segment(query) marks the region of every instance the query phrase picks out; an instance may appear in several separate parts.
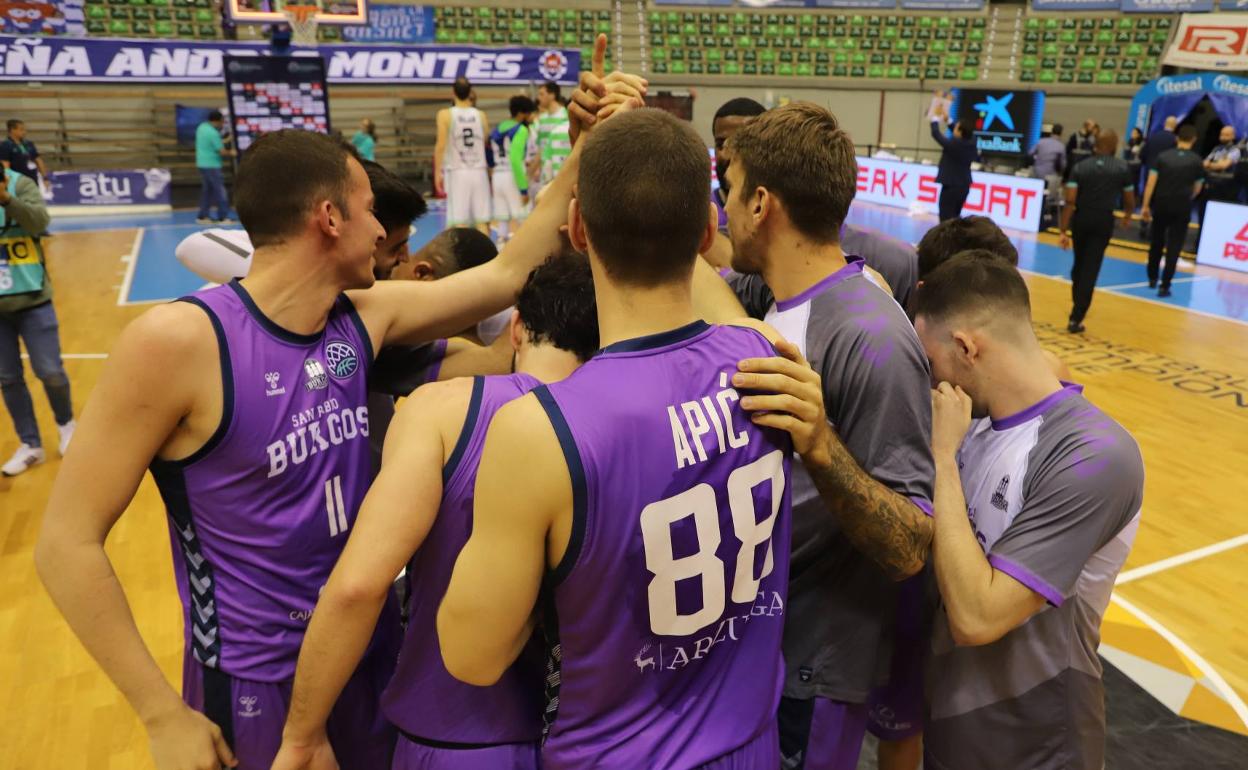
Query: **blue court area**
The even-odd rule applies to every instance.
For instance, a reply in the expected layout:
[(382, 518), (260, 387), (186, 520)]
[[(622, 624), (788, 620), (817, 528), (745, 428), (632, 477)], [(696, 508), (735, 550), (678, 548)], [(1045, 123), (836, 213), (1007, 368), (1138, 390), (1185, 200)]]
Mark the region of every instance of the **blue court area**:
[[(65, 218), (53, 222), (53, 233), (97, 230), (138, 229), (137, 247), (128, 282), (123, 287), (122, 303), (139, 303), (165, 301), (202, 288), (203, 281), (181, 265), (174, 256), (176, 245), (184, 238), (204, 227), (194, 224), (195, 212), (188, 210), (156, 215), (100, 218)], [(1147, 285), (1144, 264), (1107, 256), (1098, 281), (1098, 289), (1248, 323), (1248, 282), (1219, 278), (1215, 269), (1198, 276), (1191, 272), (1191, 263), (1184, 260), (1172, 286), (1172, 297), (1161, 299)], [(936, 223), (934, 217), (911, 218), (904, 210), (866, 204), (854, 204), (849, 221), (879, 230), (892, 236), (913, 243)], [(1017, 233), (1012, 236), (1020, 255), (1020, 267), (1031, 272), (1069, 281), (1072, 254), (1055, 246), (1039, 242), (1030, 234)], [(443, 229), (445, 218), (440, 201), (432, 203), (428, 214), (419, 220), (409, 242), (413, 254)]]

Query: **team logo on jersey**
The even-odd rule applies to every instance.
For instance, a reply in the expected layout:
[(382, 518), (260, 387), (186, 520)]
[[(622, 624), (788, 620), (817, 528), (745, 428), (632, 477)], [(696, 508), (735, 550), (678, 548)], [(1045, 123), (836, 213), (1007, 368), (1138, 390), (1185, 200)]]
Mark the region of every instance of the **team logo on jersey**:
[(286, 390), (284, 386), (280, 386), (280, 372), (266, 372), (264, 378), (268, 386), (265, 392), (269, 397), (285, 394)]
[(330, 374), (337, 379), (346, 379), (357, 371), (359, 364), (357, 353), (353, 346), (347, 342), (340, 340), (336, 340), (328, 343), (325, 348), (325, 355)]
[(252, 718), (260, 716), (263, 712), (259, 709), (254, 709), (258, 700), (258, 696), (247, 696), (239, 697), (238, 701), (244, 710), (237, 712), (239, 717)]
[(315, 359), (306, 359), (304, 363), (304, 368), (306, 376), (305, 389), (309, 391), (324, 389), (328, 387), (328, 379), (325, 368), (320, 362)]
[(549, 80), (557, 81), (565, 75), (568, 69), (568, 64), (566, 56), (560, 51), (556, 50), (547, 50), (539, 56), (538, 66), (539, 70), (543, 77)]
[(992, 506), (1004, 512), (1008, 510), (1008, 503), (1007, 499), (1008, 489), (1010, 479), (1009, 475), (1005, 475), (999, 483), (996, 490), (991, 497), (990, 500)]

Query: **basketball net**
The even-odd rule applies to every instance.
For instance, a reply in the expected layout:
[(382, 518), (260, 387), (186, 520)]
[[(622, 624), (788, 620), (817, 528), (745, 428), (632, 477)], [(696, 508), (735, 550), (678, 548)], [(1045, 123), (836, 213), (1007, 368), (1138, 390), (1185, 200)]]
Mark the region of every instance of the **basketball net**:
[(317, 5), (305, 5), (285, 4), (282, 10), (291, 29), (291, 41), (294, 46), (318, 46), (317, 32), (319, 24), (318, 13), (321, 8)]

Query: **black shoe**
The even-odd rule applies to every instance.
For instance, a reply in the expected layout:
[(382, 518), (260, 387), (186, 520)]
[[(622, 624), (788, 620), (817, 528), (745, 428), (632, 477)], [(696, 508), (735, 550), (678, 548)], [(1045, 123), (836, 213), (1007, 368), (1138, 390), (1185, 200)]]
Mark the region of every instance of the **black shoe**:
[(1159, 288), (1158, 293), (1158, 297), (1163, 298), (1171, 296), (1171, 291), (1169, 286), (1164, 285)]
[(1155, 280), (1149, 280), (1148, 285), (1149, 289), (1156, 289), (1157, 287), (1157, 281)]
[(1085, 332), (1086, 328), (1083, 323), (1071, 320), (1068, 324), (1067, 329), (1069, 333), (1076, 334)]

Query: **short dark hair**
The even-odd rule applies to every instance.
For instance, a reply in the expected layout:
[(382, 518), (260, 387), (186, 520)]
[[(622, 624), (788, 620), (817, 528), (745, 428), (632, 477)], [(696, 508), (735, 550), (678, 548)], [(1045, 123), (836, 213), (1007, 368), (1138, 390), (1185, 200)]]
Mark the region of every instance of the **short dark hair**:
[(734, 163), (741, 163), (744, 182), (738, 194), (746, 201), (760, 186), (781, 200), (795, 228), (805, 236), (823, 243), (836, 243), (856, 190), (858, 169), (853, 141), (830, 111), (811, 102), (796, 102), (765, 112), (741, 128), (729, 141)]
[(690, 272), (709, 219), (710, 164), (705, 145), (690, 125), (661, 110), (646, 107), (615, 115), (585, 138), (578, 176), (578, 200), (586, 231), (608, 274), (623, 283), (641, 286), (658, 286)]
[(539, 86), (539, 88), (545, 90), (557, 100), (559, 100), (561, 96), (561, 89), (558, 83), (554, 81), (546, 81)]
[(1052, 125), (1051, 131), (1051, 135), (1055, 137), (1061, 136), (1064, 130), (1063, 124), (1058, 123)]
[(456, 272), (473, 268), (491, 261), (498, 253), (498, 249), (495, 243), (488, 236), (473, 228), (456, 227), (446, 231), (450, 256), (455, 262), (454, 268)]
[(461, 76), (456, 78), (453, 84), (453, 92), (456, 98), (460, 100), (468, 100), (471, 94), (472, 88), (470, 81), (466, 78)]
[[(207, 120), (210, 122), (214, 122), (223, 121), (224, 117), (222, 111), (215, 109), (208, 114)], [(13, 122), (11, 120), (10, 124)]]
[(7, 130), (11, 132), (13, 130), (25, 124), (21, 119), (9, 119), (6, 124)]
[(914, 305), (915, 317), (925, 317), (935, 321), (941, 321), (965, 312), (974, 311), (986, 314), (1015, 313), (1030, 318), (1030, 305), (1028, 289), (1018, 269), (992, 250), (975, 249), (960, 252), (942, 264), (926, 277), (923, 285), (916, 295)]
[(712, 121), (712, 129), (719, 118), (730, 117), (752, 117), (760, 115), (766, 112), (766, 107), (755, 100), (745, 97), (738, 97), (725, 102), (716, 112)]
[(375, 198), (374, 211), (376, 217), (385, 230), (389, 231), (398, 227), (406, 227), (427, 212), (427, 205), (424, 199), (414, 187), (374, 161), (363, 160), (362, 163), (369, 178), (371, 188)]
[(536, 106), (533, 100), (526, 96), (522, 95), (512, 96), (509, 102), (509, 110), (510, 114), (513, 118), (522, 113), (530, 113), (536, 111)]
[(926, 280), (926, 276), (958, 253), (969, 250), (987, 250), (1017, 266), (1019, 260), (1017, 249), (1003, 231), (990, 218), (983, 216), (971, 216), (943, 222), (928, 230), (917, 246), (919, 279)]
[(358, 154), (350, 144), (323, 134), (295, 129), (285, 129), (261, 135), (244, 154), (235, 182), (234, 197), (235, 209), (255, 248), (279, 243), (299, 231), (308, 212), (320, 201), (328, 199), (343, 212), (344, 217), (349, 216), (346, 200), (350, 176), (349, 159), (360, 160)]
[(1179, 128), (1179, 131), (1177, 132), (1178, 140), (1187, 143), (1194, 142), (1198, 136), (1198, 132), (1195, 126), (1191, 124), (1185, 124)]
[(592, 274), (586, 257), (575, 253), (557, 253), (531, 272), (517, 298), (516, 306), (531, 342), (538, 344), (547, 342), (562, 350), (573, 353), (582, 361), (588, 360), (599, 348), (599, 332)]
[(975, 127), (974, 122), (971, 118), (965, 117), (957, 119), (957, 125), (960, 131), (961, 137), (964, 140), (968, 140), (972, 138)]

